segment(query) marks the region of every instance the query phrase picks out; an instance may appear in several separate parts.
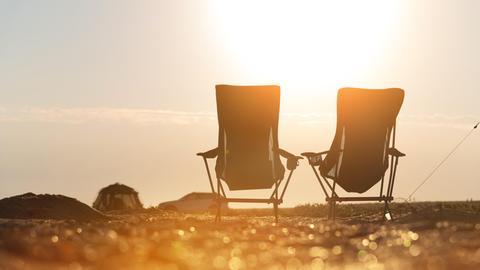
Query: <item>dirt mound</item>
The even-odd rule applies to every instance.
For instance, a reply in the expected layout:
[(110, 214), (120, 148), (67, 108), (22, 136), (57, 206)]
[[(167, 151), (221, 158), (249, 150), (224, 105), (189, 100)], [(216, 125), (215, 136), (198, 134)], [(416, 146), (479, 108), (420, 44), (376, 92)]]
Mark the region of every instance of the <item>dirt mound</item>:
[(21, 195), (5, 198), (0, 201), (0, 218), (31, 219), (71, 219), (81, 221), (97, 220), (106, 218), (107, 217), (85, 204), (75, 199), (61, 195), (57, 195), (43, 194), (37, 195), (33, 193), (27, 193)]

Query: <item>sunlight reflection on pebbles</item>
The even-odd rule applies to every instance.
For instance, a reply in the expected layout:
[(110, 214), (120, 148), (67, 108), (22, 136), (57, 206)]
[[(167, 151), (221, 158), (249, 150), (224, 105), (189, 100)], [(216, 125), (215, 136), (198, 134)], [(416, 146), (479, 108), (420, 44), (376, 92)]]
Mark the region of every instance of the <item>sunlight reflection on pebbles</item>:
[(363, 239), (362, 242), (361, 242), (364, 247), (367, 247), (369, 244), (370, 243), (368, 239)]
[[(35, 230), (30, 227), (20, 227), (12, 228), (5, 224), (2, 239), (19, 238), (25, 250), (33, 259), (46, 260), (53, 258), (66, 261), (64, 269), (68, 269), (68, 264), (78, 262), (87, 270), (89, 265), (106, 265), (106, 269), (118, 269), (124, 266), (128, 269), (165, 269), (165, 264), (175, 264), (177, 269), (330, 269), (405, 269), (420, 266), (416, 269), (462, 269), (460, 262), (468, 269), (474, 269), (480, 262), (480, 253), (477, 223), (463, 225), (455, 222), (449, 222), (447, 228), (443, 222), (439, 223), (440, 229), (434, 221), (427, 227), (398, 224), (379, 225), (373, 224), (350, 225), (339, 222), (335, 224), (309, 218), (295, 218), (285, 217), (277, 227), (271, 227), (271, 219), (244, 220), (226, 217), (223, 226), (205, 222), (201, 218), (182, 221), (175, 221), (156, 219), (147, 224), (144, 218), (140, 218), (141, 224), (136, 221), (103, 223), (99, 225), (87, 223), (59, 225), (43, 222)], [(439, 248), (449, 251), (448, 256), (438, 252)], [(54, 246), (52, 239), (55, 235), (58, 239)], [(262, 222), (267, 225), (263, 228), (259, 226)], [(451, 261), (456, 262), (456, 267), (452, 267)], [(464, 248), (466, 243), (473, 248)], [(51, 248), (44, 248), (46, 243)], [(309, 224), (315, 224), (312, 229)]]
[(286, 270), (297, 270), (302, 269), (303, 264), (302, 263), (299, 259), (295, 258), (292, 258), (288, 260), (286, 266)]
[(230, 259), (228, 263), (229, 269), (234, 270), (241, 269), (245, 267), (245, 264), (243, 260), (237, 257), (234, 257)]
[(117, 246), (119, 251), (123, 253), (125, 253), (129, 251), (129, 247), (128, 243), (124, 240), (120, 240), (119, 242), (118, 240)]
[(293, 257), (296, 253), (296, 249), (293, 247), (289, 247), (287, 248), (287, 252), (289, 255), (293, 255)]
[(230, 253), (230, 257), (238, 257), (242, 255), (242, 251), (241, 249), (236, 247), (237, 248), (233, 248)]
[(273, 259), (273, 257), (271, 253), (269, 252), (261, 252), (258, 256), (259, 261), (263, 264), (267, 264), (265, 265), (271, 264), (271, 263)]
[(311, 261), (310, 266), (312, 270), (321, 270), (325, 269), (325, 265), (324, 261), (320, 258), (316, 258)]
[(107, 236), (111, 239), (113, 240), (117, 239), (118, 235), (117, 234), (114, 230), (110, 230), (107, 232)]
[(254, 254), (249, 254), (248, 256), (247, 254), (246, 261), (247, 267), (251, 269), (256, 267), (257, 265), (258, 260), (256, 255)]
[(342, 252), (342, 247), (339, 245), (335, 245), (332, 249), (332, 254), (336, 255), (340, 255)]
[(222, 239), (223, 243), (225, 244), (229, 244), (231, 240), (230, 239), (228, 236), (224, 236)]
[(326, 249), (322, 247), (314, 246), (316, 247), (311, 247), (309, 250), (309, 255), (312, 257), (318, 257), (324, 260), (328, 258), (329, 254), (329, 251)]
[(268, 240), (273, 242), (274, 241), (276, 240), (276, 236), (272, 234), (271, 233), (268, 237)]
[(97, 252), (91, 247), (87, 245), (87, 246), (84, 247), (83, 252), (86, 260), (92, 262), (97, 260), (98, 256)]
[(377, 263), (377, 257), (373, 254), (367, 252), (363, 250), (362, 250), (358, 252), (357, 257), (360, 262), (367, 263)]
[(409, 251), (410, 255), (415, 257), (420, 255), (421, 253), (421, 249), (420, 247), (416, 245), (412, 245), (409, 249)]
[(417, 233), (410, 231), (409, 230), (408, 234), (411, 240), (415, 241), (418, 240), (419, 236)]
[(266, 250), (267, 248), (267, 244), (265, 242), (261, 242), (258, 244), (258, 248), (261, 250)]
[(227, 260), (222, 256), (217, 256), (213, 259), (213, 263), (212, 263), (214, 268), (222, 269), (226, 267), (227, 265)]
[(59, 237), (57, 235), (53, 235), (51, 238), (51, 242), (53, 243), (57, 243), (59, 241)]

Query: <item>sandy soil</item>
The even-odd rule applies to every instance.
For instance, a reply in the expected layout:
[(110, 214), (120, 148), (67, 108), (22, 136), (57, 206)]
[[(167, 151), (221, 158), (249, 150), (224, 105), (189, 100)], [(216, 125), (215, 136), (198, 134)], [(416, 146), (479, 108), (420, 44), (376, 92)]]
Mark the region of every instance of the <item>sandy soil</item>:
[[(477, 202), (476, 206), (454, 207), (440, 207), (436, 204), (413, 208), (397, 205), (397, 221), (384, 223), (374, 209), (370, 212), (362, 210), (353, 218), (341, 218), (334, 223), (322, 217), (294, 215), (302, 209), (284, 210), (279, 224), (275, 224), (268, 211), (238, 211), (224, 218), (220, 224), (214, 223), (212, 214), (182, 214), (153, 210), (135, 214), (111, 215), (109, 220), (90, 221), (23, 219), (0, 219), (0, 269), (433, 269), (480, 269), (480, 222)], [(311, 207), (310, 212), (321, 213), (323, 207)]]

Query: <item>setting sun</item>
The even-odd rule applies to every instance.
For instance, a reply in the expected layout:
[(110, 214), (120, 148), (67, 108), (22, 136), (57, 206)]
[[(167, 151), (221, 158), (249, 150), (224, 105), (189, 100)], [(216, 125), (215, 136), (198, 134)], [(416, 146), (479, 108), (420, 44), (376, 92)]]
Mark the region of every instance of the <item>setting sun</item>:
[(262, 79), (268, 78), (276, 82), (310, 83), (320, 77), (323, 83), (350, 80), (368, 73), (376, 61), (381, 61), (389, 43), (394, 40), (398, 25), (398, 20), (401, 11), (397, 2), (393, 1), (276, 1), (217, 1), (212, 3), (213, 19), (220, 30), (222, 39), (217, 41), (227, 47), (230, 53), (247, 71)]

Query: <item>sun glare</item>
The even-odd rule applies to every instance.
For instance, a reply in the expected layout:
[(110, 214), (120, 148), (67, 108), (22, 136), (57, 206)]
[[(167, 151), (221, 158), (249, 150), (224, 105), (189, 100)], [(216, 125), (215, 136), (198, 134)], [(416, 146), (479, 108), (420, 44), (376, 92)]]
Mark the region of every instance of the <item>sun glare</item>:
[(272, 80), (279, 82), (312, 83), (315, 79), (335, 83), (339, 81), (354, 80), (370, 71), (374, 63), (381, 60), (386, 45), (392, 38), (398, 14), (397, 3), (392, 1), (280, 1), (271, 0), (267, 1), (217, 1), (212, 7), (215, 23), (220, 31), (220, 43), (228, 48), (230, 54), (245, 72), (252, 73), (254, 77), (260, 80)]

